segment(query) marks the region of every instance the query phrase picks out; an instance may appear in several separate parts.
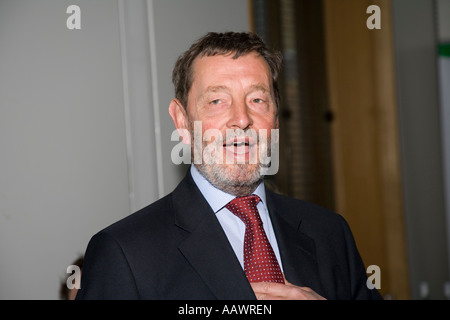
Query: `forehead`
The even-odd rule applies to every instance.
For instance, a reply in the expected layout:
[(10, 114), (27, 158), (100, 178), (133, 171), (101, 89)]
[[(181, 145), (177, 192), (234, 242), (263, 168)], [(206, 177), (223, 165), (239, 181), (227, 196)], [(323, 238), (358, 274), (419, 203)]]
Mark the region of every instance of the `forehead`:
[(199, 82), (207, 82), (216, 80), (227, 79), (258, 78), (258, 81), (263, 81), (269, 83), (270, 79), (270, 70), (265, 59), (255, 52), (252, 52), (233, 59), (234, 53), (226, 55), (203, 56), (195, 58), (192, 69), (192, 83)]

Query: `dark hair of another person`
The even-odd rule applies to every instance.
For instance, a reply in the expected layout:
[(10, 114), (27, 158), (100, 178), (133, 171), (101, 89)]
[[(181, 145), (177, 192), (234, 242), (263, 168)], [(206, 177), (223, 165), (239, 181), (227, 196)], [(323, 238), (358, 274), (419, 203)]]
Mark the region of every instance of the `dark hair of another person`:
[[(61, 300), (69, 300), (69, 289), (67, 286), (67, 277), (65, 277), (61, 283), (60, 285), (59, 296)], [(73, 265), (77, 265), (82, 271), (83, 265), (84, 257), (82, 256), (81, 256), (75, 260), (72, 264)]]

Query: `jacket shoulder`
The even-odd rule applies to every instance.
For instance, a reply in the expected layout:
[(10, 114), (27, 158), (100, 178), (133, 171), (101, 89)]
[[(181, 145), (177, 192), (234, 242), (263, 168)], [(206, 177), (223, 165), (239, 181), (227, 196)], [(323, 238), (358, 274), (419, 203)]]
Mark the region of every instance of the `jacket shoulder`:
[(159, 230), (164, 229), (164, 226), (173, 225), (173, 214), (171, 214), (173, 205), (170, 193), (164, 197), (125, 217), (100, 230), (97, 234), (107, 234), (113, 238), (125, 240), (126, 238), (135, 237), (142, 233), (149, 234), (153, 234)]
[(272, 205), (280, 215), (285, 216), (294, 216), (299, 219), (306, 220), (326, 220), (334, 221), (344, 219), (341, 215), (329, 209), (313, 203), (303, 200), (295, 198), (272, 192), (273, 191), (267, 191), (267, 194), (270, 198), (270, 202), (272, 202)]

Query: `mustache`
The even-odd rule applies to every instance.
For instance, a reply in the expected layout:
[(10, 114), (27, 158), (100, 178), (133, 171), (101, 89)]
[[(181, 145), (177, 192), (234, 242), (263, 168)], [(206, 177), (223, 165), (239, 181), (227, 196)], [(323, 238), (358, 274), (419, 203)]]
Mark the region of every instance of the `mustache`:
[(210, 135), (207, 130), (203, 137), (203, 141), (208, 141), (213, 142), (220, 145), (243, 144), (252, 145), (256, 144), (260, 142), (260, 137), (256, 130), (252, 129), (243, 129), (237, 128), (239, 129), (227, 129), (224, 135), (221, 131), (221, 134), (215, 134), (214, 130)]

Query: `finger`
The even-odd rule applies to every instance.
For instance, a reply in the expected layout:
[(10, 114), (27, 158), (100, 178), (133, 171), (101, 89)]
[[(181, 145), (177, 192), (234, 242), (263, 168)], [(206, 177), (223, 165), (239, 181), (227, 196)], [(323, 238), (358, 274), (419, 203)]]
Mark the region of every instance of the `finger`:
[(292, 288), (292, 287), (286, 285), (281, 283), (269, 282), (259, 282), (255, 283), (251, 283), (252, 288), (254, 292), (257, 297), (260, 296), (264, 297), (264, 299), (274, 299), (277, 297), (282, 297), (286, 295), (287, 289)]
[(325, 299), (319, 295), (312, 289), (308, 287), (302, 287), (296, 286), (288, 282), (285, 284), (269, 282), (260, 282), (256, 283), (251, 283), (252, 288), (258, 300), (275, 300), (279, 299), (292, 300), (320, 300)]
[(267, 294), (280, 289), (280, 288), (277, 287), (281, 287), (285, 285), (283, 284), (271, 282), (252, 282), (251, 285), (254, 292), (263, 293)]
[(267, 295), (268, 294), (263, 293), (261, 294), (257, 294), (257, 296), (256, 294), (257, 300), (265, 300)]
[(284, 275), (283, 273), (284, 282), (285, 280), (285, 285), (292, 286), (296, 286), (294, 285), (288, 281)]
[(283, 273), (283, 275), (284, 281), (286, 286), (295, 287), (300, 287), (298, 286), (293, 284), (288, 281), (284, 275)]
[(312, 288), (302, 286), (302, 287), (295, 285), (291, 283), (285, 278), (284, 274), (283, 273), (284, 281), (285, 281), (285, 285), (293, 287), (301, 288), (301, 289), (306, 291), (309, 292), (314, 292), (314, 290), (310, 289)]

